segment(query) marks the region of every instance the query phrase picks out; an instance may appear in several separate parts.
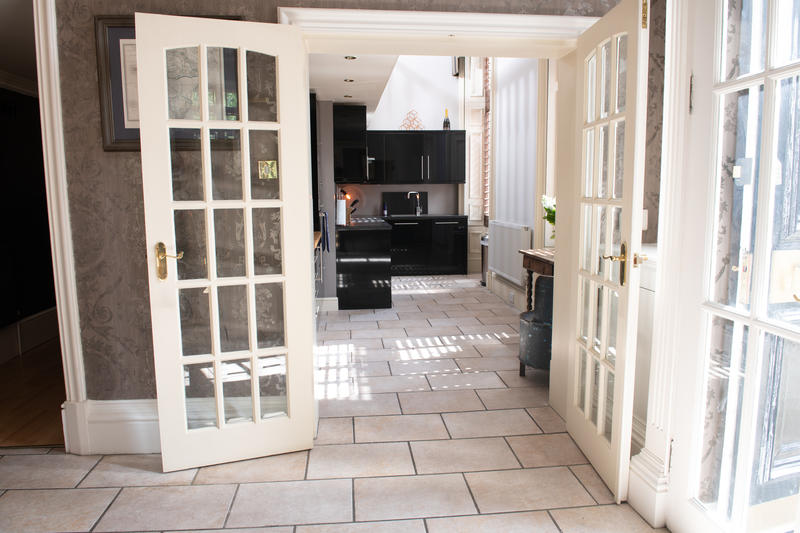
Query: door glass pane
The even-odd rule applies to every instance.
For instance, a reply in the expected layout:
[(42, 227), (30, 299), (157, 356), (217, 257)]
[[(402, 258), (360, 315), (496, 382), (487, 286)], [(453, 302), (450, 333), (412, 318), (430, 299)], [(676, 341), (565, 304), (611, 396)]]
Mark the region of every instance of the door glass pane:
[(581, 300), (582, 304), (581, 311), (581, 319), (579, 336), (584, 343), (588, 343), (589, 329), (591, 310), (591, 281), (585, 278), (581, 278), (582, 281), (581, 286)]
[[(714, 316), (711, 320), (705, 384), (705, 408), (697, 490), (697, 497), (708, 509), (723, 513), (729, 513), (733, 488), (733, 475), (735, 469), (740, 422), (748, 328), (732, 321)], [(730, 483), (721, 484), (722, 479), (729, 479)]]
[(210, 427), (217, 427), (217, 413), (215, 395), (215, 377), (214, 366), (212, 362), (203, 363), (184, 366), (184, 386), (187, 426), (188, 430)]
[(204, 200), (203, 168), (201, 146), (201, 129), (170, 128), (170, 145), (173, 201), (200, 201)]
[(800, 19), (800, 3), (796, 0), (777, 0), (777, 6), (778, 14), (776, 22), (775, 66), (783, 66), (800, 58)]
[(627, 45), (628, 37), (626, 33), (617, 37), (617, 60), (618, 66), (616, 85), (616, 112), (620, 113), (625, 111), (626, 104), (627, 64)]
[(763, 85), (731, 93), (724, 97), (722, 110), (723, 114), (720, 148), (721, 154), (718, 185), (718, 202), (712, 292), (713, 301), (745, 310), (749, 309), (752, 262), (752, 254), (754, 249), (761, 138), (761, 117), (763, 98)]
[(278, 144), (278, 133), (274, 131), (250, 130), (250, 153), (251, 195), (253, 199), (280, 199), (280, 190)]
[(254, 275), (261, 275), (282, 274), (281, 223), (281, 214), (279, 208), (253, 208), (252, 213), (253, 222), (254, 260)]
[(579, 348), (579, 355), (580, 360), (579, 365), (579, 387), (578, 408), (582, 411), (584, 411), (587, 385), (587, 353), (583, 348)]
[(251, 363), (249, 359), (242, 360), (221, 362), (220, 366), (222, 377), (223, 399), (226, 424), (232, 424), (253, 421), (252, 400)]
[(592, 123), (595, 119), (596, 93), (596, 55), (593, 53), (589, 58), (587, 62), (586, 91), (587, 117), (587, 122)]
[(210, 120), (239, 120), (238, 69), (238, 50), (234, 48), (208, 47), (207, 52), (208, 86), (208, 104)]
[(614, 406), (614, 396), (615, 374), (609, 371), (606, 371), (606, 387), (605, 394), (604, 417), (603, 436), (609, 443), (611, 440)]
[(245, 350), (249, 349), (249, 339), (247, 305), (247, 287), (243, 285), (218, 287), (219, 332), (221, 350), (225, 352)]
[(592, 205), (583, 204), (582, 207), (583, 215), (582, 213), (583, 231), (581, 238), (582, 240), (582, 257), (581, 268), (588, 272), (592, 267)]
[(622, 120), (615, 123), (615, 149), (614, 178), (612, 192), (612, 197), (616, 199), (622, 198), (623, 194), (624, 170), (625, 140), (625, 121)]
[(240, 134), (240, 130), (226, 130), (210, 129), (210, 136), (212, 189), (214, 200), (239, 200), (243, 199), (242, 190), (242, 178)]
[(763, 71), (765, 63), (766, 45), (767, 0), (739, 0), (727, 2), (727, 10), (722, 55), (722, 80), (728, 80)]
[(286, 367), (286, 356), (282, 356), (267, 357), (258, 359), (258, 381), (260, 401), (261, 417), (263, 419), (288, 414), (287, 390), (286, 381), (287, 368)]
[(611, 41), (602, 44), (600, 51), (600, 118), (607, 117), (609, 113), (610, 103), (611, 75)]
[(602, 257), (608, 254), (606, 236), (607, 214), (607, 208), (602, 206), (594, 206), (595, 216), (595, 236), (597, 243), (597, 253), (595, 262), (596, 268), (594, 273), (605, 278), (607, 260)]
[(264, 121), (273, 122), (277, 121), (276, 61), (274, 56), (251, 51), (246, 51), (247, 74), (248, 118), (252, 121)]
[(600, 366), (597, 360), (591, 357), (592, 371), (591, 398), (590, 408), (591, 420), (598, 428), (599, 426), (599, 406), (600, 384)]
[(606, 360), (614, 367), (616, 360), (617, 335), (619, 304), (619, 296), (618, 291), (610, 290), (609, 295), (608, 316), (607, 320), (608, 328), (608, 338), (606, 354)]
[[(191, 210), (174, 210), (174, 217), (176, 250), (184, 254), (181, 260), (177, 260), (177, 269), (178, 279), (207, 279), (208, 275), (207, 269), (205, 211), (201, 209)], [(167, 259), (169, 268), (172, 263), (172, 259)]]
[(775, 168), (773, 172), (773, 202), (774, 209), (771, 239), (771, 250), (770, 285), (767, 310), (769, 317), (781, 321), (789, 327), (800, 328), (800, 305), (794, 296), (800, 297), (800, 78), (796, 76), (779, 81), (777, 98), (777, 126)]
[(266, 348), (286, 345), (284, 332), (285, 324), (284, 318), (283, 287), (282, 283), (255, 284), (256, 312), (257, 336), (258, 348)]
[[(618, 257), (621, 253), (621, 220), (622, 208), (616, 207), (610, 208), (611, 214), (609, 222), (611, 225), (611, 254)], [(619, 284), (621, 279), (620, 278), (622, 263), (617, 261), (612, 262), (608, 261), (607, 263), (611, 272), (611, 280), (615, 283)]]
[(599, 171), (597, 193), (597, 198), (606, 198), (609, 194), (609, 161), (610, 157), (609, 136), (609, 124), (599, 127), (599, 140), (600, 152)]
[[(757, 433), (754, 462), (755, 474), (752, 481), (750, 505), (756, 505), (781, 498), (798, 495), (800, 488), (800, 389), (797, 385), (800, 381), (800, 344), (767, 333), (764, 338), (762, 359), (763, 364)], [(794, 509), (799, 508), (795, 502)]]
[(594, 158), (595, 154), (594, 139), (594, 128), (590, 128), (584, 131), (584, 155), (585, 159), (584, 174), (584, 196), (588, 198), (592, 197), (593, 193), (594, 172), (595, 168)]
[(169, 119), (200, 120), (199, 55), (199, 47), (187, 47), (166, 50), (166, 64)]
[(593, 350), (599, 354), (601, 353), (601, 340), (604, 314), (603, 313), (604, 296), (605, 290), (603, 286), (598, 286), (596, 294), (595, 311), (595, 320), (592, 346)]
[(242, 209), (214, 209), (214, 216), (216, 259), (217, 263), (216, 268), (218, 277), (224, 277), (245, 276), (246, 272), (245, 265), (245, 257), (244, 214)]
[(211, 354), (211, 337), (208, 288), (188, 288), (179, 290), (179, 305), (182, 351), (183, 356), (206, 354)]

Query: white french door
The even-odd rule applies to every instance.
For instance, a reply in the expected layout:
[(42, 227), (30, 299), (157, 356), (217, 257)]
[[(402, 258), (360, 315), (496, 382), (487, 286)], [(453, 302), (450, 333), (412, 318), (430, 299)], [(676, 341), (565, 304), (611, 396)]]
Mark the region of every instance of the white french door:
[(681, 336), (678, 347), (672, 463), (668, 525), (673, 532), (785, 532), (798, 528), (800, 501), (800, 212), (800, 3), (796, 0), (719, 0), (687, 3), (693, 84), (682, 184), (686, 208), (682, 227), (686, 238), (680, 258), (687, 267), (676, 286), (681, 310), (678, 325)]
[(312, 448), (314, 429), (313, 372), (313, 289), (309, 157), (307, 58), (300, 30), (286, 26), (136, 13), (136, 24), (142, 165), (152, 324), (163, 466), (166, 471)]
[(567, 420), (568, 431), (592, 463), (619, 502), (627, 498), (638, 302), (643, 188), (644, 136), (647, 77), (648, 33), (642, 15), (642, 1), (624, 0), (578, 38), (576, 54), (576, 158), (581, 158), (578, 166), (579, 194), (571, 200), (576, 203), (575, 213), (580, 213), (580, 229), (575, 241), (579, 247), (578, 262), (565, 272), (579, 288), (573, 310), (577, 314), (575, 330), (571, 332)]

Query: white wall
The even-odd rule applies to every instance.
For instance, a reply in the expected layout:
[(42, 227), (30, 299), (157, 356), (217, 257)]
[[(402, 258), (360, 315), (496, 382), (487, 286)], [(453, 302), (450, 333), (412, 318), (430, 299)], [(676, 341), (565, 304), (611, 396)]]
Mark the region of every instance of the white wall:
[(452, 57), (410, 56), (400, 56), (391, 75), (375, 112), (367, 115), (367, 129), (372, 130), (394, 130), (399, 129), (408, 112), (412, 109), (416, 111), (425, 129), (433, 130), (441, 129), (446, 107), (448, 109), (452, 128), (457, 129), (459, 122), (458, 78), (452, 76)]
[(539, 201), (536, 196), (538, 107), (538, 59), (498, 58), (495, 63), (496, 88), (495, 93), (495, 130), (494, 147), (495, 153), (494, 220), (526, 225), (535, 230), (541, 226), (535, 223), (535, 203)]

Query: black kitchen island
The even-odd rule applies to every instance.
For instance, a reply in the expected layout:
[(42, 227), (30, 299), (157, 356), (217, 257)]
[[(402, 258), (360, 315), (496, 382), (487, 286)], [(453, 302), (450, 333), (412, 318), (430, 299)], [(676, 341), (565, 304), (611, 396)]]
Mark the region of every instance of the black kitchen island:
[(352, 218), (351, 224), (346, 226), (336, 226), (336, 251), (337, 293), (339, 309), (370, 309), (391, 307), (391, 238), (392, 226), (379, 217)]

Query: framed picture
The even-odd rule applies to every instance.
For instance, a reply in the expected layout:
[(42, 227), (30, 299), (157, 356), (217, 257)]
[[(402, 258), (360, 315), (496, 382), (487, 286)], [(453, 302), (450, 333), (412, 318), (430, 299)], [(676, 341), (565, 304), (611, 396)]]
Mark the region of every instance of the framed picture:
[(140, 150), (139, 135), (138, 94), (136, 70), (135, 25), (133, 16), (95, 16), (95, 24), (101, 115), (101, 126), (104, 151), (136, 151)]

